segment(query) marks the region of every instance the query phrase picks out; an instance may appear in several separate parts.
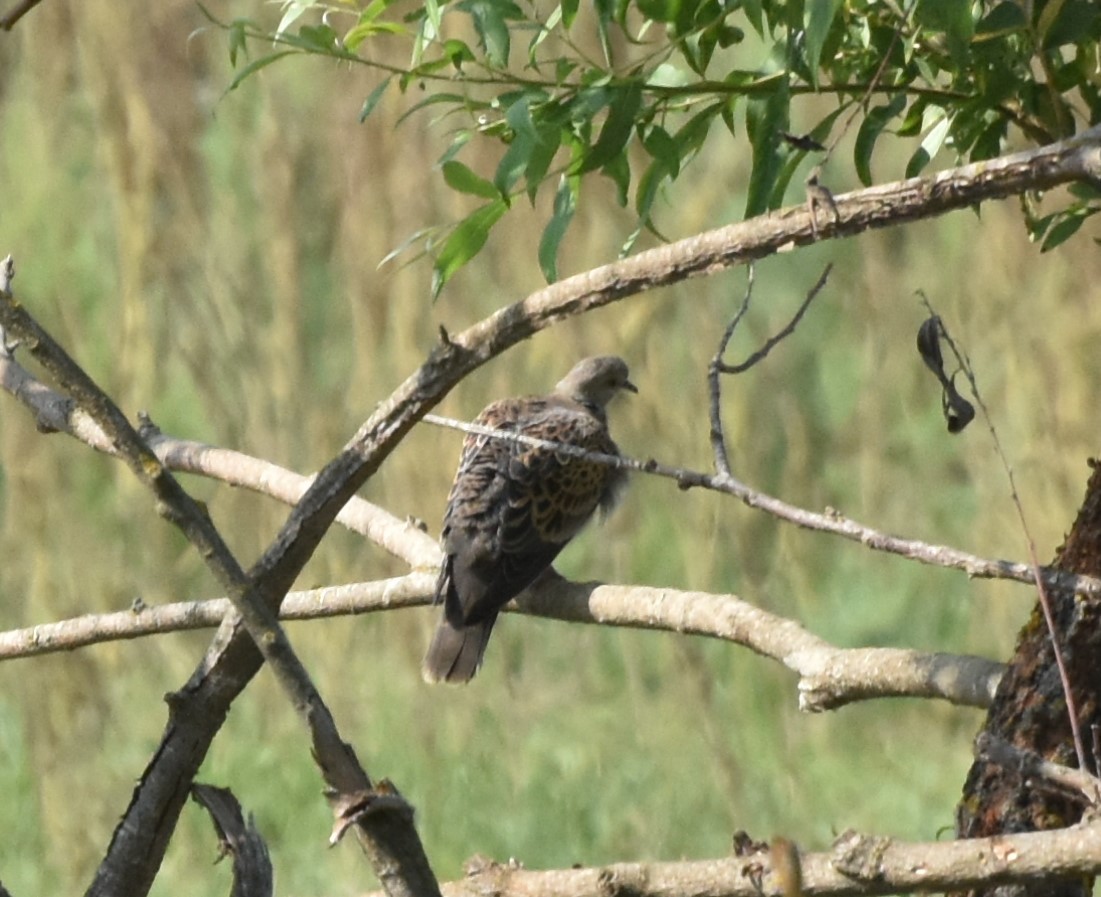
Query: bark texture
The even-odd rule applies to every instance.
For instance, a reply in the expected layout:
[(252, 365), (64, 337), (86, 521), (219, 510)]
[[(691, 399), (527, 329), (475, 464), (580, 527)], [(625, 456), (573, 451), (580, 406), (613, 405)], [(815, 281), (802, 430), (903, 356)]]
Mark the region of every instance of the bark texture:
[[(982, 732), (1061, 765), (1078, 767), (1066, 701), (1050, 637), (1039, 602), (1020, 634), (1014, 657), (1000, 683)], [(1079, 822), (1086, 805), (1082, 798), (1027, 774), (1021, 764), (999, 764), (979, 756), (969, 772), (957, 814), (957, 835), (968, 838), (1060, 828)], [(1099, 702), (1101, 691), (1101, 632), (1098, 600), (1083, 598), (1065, 590), (1049, 589), (1049, 598), (1087, 752), (1089, 756), (1091, 727), (1101, 725)], [(1082, 507), (1054, 562), (1055, 567), (1078, 574), (1097, 575), (1101, 572), (1101, 464), (1091, 459), (1091, 471)], [(979, 895), (1043, 895), (1049, 897), (1088, 897), (1093, 882), (1078, 880), (1065, 883), (1006, 887), (970, 892)]]

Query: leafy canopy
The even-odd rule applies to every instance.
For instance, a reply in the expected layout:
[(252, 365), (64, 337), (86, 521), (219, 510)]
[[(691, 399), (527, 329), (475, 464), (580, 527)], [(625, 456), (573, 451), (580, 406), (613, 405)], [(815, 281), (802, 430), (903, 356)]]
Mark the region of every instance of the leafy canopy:
[[(887, 0), (607, 0), (544, 2), (534, 0), (427, 0), (422, 4), (384, 0), (336, 3), (288, 0), (275, 30), (241, 18), (226, 25), (232, 63), (241, 65), (230, 90), (260, 69), (292, 54), (318, 55), (373, 67), (382, 77), (363, 103), (364, 122), (387, 93), (419, 87), (428, 92), (404, 114), (435, 108), (451, 126), (437, 166), (450, 188), (471, 197), (473, 210), (456, 224), (414, 235), (434, 259), (434, 293), (477, 254), (518, 197), (554, 196), (539, 248), (539, 263), (548, 282), (556, 279), (558, 248), (580, 202), (587, 178), (597, 173), (612, 180), (619, 205), (632, 208), (637, 224), (622, 248), (628, 253), (643, 229), (655, 230), (654, 203), (663, 187), (679, 178), (713, 130), (725, 129), (753, 158), (744, 214), (749, 217), (780, 206), (790, 180), (808, 153), (828, 152), (849, 128), (856, 128), (851, 165), (862, 184), (872, 184), (872, 155), (884, 133), (907, 138), (917, 145), (900, 175), (917, 175), (942, 148), (969, 162), (995, 157), (1012, 141), (1040, 144), (1066, 137), (1101, 120), (1101, 4), (1085, 0), (990, 2), (963, 0)], [(1081, 187), (1069, 204), (1044, 217), (1026, 216), (1032, 234), (1048, 249), (1070, 236), (1097, 208), (1098, 192)], [(461, 159), (464, 149), (479, 144), (477, 159), (496, 158), (496, 169), (479, 173)], [(248, 46), (263, 42), (267, 54), (246, 63)], [(397, 41), (405, 65), (379, 61), (392, 56)]]

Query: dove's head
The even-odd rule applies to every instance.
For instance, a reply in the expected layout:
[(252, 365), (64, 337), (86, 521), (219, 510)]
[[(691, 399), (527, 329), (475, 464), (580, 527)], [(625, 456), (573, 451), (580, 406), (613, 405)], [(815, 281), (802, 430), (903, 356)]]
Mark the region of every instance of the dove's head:
[(564, 378), (556, 385), (555, 390), (557, 394), (595, 409), (602, 411), (609, 401), (621, 390), (637, 393), (637, 387), (630, 382), (628, 368), (623, 359), (615, 356), (598, 356), (585, 359), (576, 364)]

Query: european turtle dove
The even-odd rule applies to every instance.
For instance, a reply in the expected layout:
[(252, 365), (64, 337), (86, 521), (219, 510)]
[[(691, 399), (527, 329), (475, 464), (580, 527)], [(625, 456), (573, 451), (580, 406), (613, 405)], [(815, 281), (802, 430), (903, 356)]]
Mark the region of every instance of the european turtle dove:
[[(513, 440), (473, 434), (466, 436), (443, 523), (442, 542), (445, 558), (437, 584), (436, 603), (444, 603), (444, 612), (424, 661), (423, 673), (427, 682), (468, 682), (477, 672), (498, 613), (507, 602), (534, 582), (597, 510), (610, 511), (626, 482), (624, 470)], [(606, 405), (620, 390), (638, 391), (630, 381), (627, 364), (616, 356), (583, 359), (568, 373), (548, 396), (504, 399), (490, 404), (475, 421), (480, 425), (611, 455), (619, 454), (607, 428)]]

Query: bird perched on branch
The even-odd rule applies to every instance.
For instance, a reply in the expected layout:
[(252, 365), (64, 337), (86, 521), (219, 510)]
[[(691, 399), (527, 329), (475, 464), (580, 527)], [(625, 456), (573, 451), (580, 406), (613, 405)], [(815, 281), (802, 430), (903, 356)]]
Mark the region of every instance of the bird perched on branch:
[(635, 392), (626, 363), (618, 357), (602, 356), (581, 360), (556, 386), (550, 395), (505, 399), (490, 404), (475, 421), (479, 425), (503, 431), (503, 436), (467, 435), (443, 522), (442, 543), (445, 556), (437, 586), (436, 603), (444, 603), (443, 615), (424, 660), (423, 673), (427, 682), (468, 682), (477, 672), (498, 613), (508, 601), (532, 584), (597, 510), (610, 511), (625, 483), (625, 471), (609, 465), (507, 437), (512, 434), (568, 445), (594, 453), (618, 455), (618, 448), (609, 435), (605, 408), (620, 390)]

